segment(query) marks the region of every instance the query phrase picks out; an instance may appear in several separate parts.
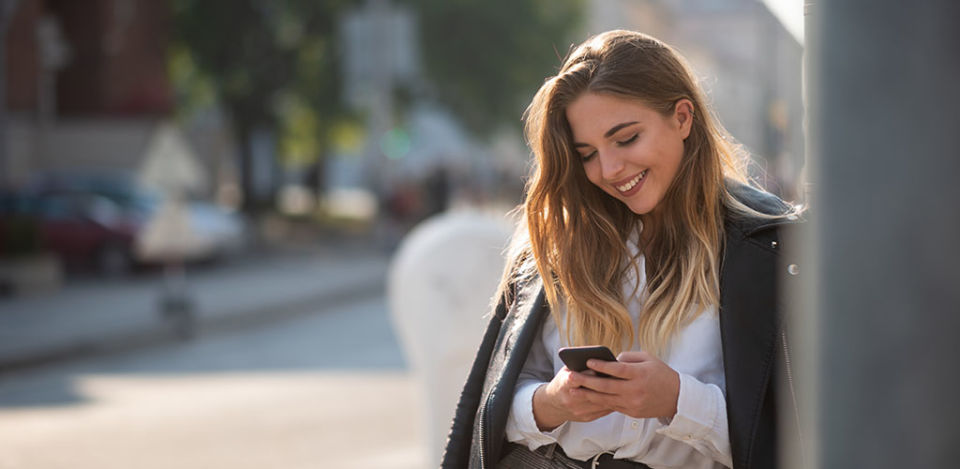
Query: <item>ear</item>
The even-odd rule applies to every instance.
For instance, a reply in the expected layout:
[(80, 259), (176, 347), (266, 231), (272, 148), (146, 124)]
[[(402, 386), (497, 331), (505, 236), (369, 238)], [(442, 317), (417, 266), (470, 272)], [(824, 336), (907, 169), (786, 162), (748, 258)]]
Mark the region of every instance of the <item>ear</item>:
[(679, 127), (679, 129), (681, 136), (684, 140), (688, 137), (691, 131), (694, 115), (694, 107), (692, 101), (686, 98), (682, 98), (676, 102), (674, 112), (674, 118)]

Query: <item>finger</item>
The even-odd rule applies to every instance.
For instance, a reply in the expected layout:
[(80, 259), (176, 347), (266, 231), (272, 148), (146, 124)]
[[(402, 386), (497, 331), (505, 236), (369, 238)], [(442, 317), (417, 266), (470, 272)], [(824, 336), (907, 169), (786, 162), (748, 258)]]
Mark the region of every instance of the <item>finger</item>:
[(577, 388), (583, 385), (582, 377), (586, 376), (581, 373), (570, 371), (567, 376), (566, 380), (564, 382), (564, 387), (573, 388)]
[(587, 361), (587, 366), (595, 371), (604, 373), (617, 378), (628, 379), (633, 376), (631, 363), (623, 362), (614, 362), (595, 359), (591, 359)]
[(579, 395), (583, 400), (599, 409), (614, 410), (618, 407), (618, 400), (620, 396), (603, 393), (592, 390), (588, 388), (581, 388), (579, 391)]
[(623, 380), (602, 377), (584, 376), (582, 382), (582, 387), (587, 389), (606, 394), (620, 394), (622, 391), (622, 386)]
[(579, 388), (586, 387), (588, 382), (592, 382), (591, 380), (600, 378), (580, 372), (571, 372), (571, 373), (566, 383), (566, 387), (569, 389), (574, 389)]
[(625, 351), (618, 354), (617, 360), (621, 362), (627, 362), (636, 363), (648, 361), (656, 358), (646, 351)]
[(577, 402), (575, 405), (581, 414), (593, 412), (610, 411), (612, 410), (607, 403), (610, 401), (604, 398), (605, 394), (595, 392), (586, 388), (578, 388), (570, 391), (569, 395), (572, 400)]

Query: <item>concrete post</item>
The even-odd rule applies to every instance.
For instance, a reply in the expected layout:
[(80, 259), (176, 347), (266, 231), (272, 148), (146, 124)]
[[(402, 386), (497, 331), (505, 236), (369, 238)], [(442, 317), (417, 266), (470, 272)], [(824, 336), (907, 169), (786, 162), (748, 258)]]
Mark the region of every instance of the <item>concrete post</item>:
[(957, 467), (960, 462), (960, 403), (956, 396), (960, 383), (960, 268), (960, 197), (957, 112), (960, 107), (960, 2), (945, 0), (906, 2), (899, 0), (818, 1), (805, 37), (813, 40), (808, 84), (812, 135), (810, 175), (813, 182), (811, 221), (805, 246), (811, 249), (803, 292), (813, 295), (796, 321), (808, 324), (801, 360), (816, 374), (800, 386), (803, 415), (814, 430), (807, 466), (829, 468)]
[(470, 369), (491, 310), (490, 303), (504, 267), (503, 251), (511, 233), (511, 224), (506, 218), (471, 212), (448, 212), (419, 224), (403, 241), (392, 262), (388, 278), (388, 295), (392, 321), (414, 375), (418, 382), (427, 430), (428, 468), (438, 465), (462, 386)]

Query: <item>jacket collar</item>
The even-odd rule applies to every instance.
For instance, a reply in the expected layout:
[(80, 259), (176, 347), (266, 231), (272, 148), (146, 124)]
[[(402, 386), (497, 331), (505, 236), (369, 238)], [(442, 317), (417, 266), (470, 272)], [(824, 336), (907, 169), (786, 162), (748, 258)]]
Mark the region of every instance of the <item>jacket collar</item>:
[(751, 186), (728, 179), (726, 183), (726, 189), (734, 198), (756, 212), (774, 217), (762, 217), (730, 212), (726, 215), (727, 235), (739, 234), (742, 238), (746, 238), (764, 230), (788, 224), (796, 223), (800, 221), (799, 215), (794, 214), (794, 208), (774, 195)]

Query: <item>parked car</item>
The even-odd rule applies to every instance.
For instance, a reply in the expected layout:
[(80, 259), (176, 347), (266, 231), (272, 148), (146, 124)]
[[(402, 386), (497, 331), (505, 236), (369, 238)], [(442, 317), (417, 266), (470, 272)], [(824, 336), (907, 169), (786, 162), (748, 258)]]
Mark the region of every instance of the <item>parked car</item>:
[[(107, 197), (91, 193), (75, 192), (51, 192), (47, 193), (20, 193), (7, 197), (12, 210), (6, 210), (0, 217), (0, 226), (24, 225), (24, 220), (30, 220), (37, 245), (58, 255), (68, 268), (93, 268), (107, 275), (116, 276), (129, 272), (134, 265), (130, 247), (141, 222), (131, 214), (124, 213), (118, 205)], [(26, 240), (18, 240), (17, 244), (23, 244)]]
[[(50, 173), (38, 177), (16, 196), (21, 200), (18, 204), (20, 213), (29, 215), (37, 221), (42, 245), (56, 253), (70, 266), (91, 267), (107, 275), (122, 275), (137, 266), (154, 260), (139, 258), (134, 247), (138, 236), (160, 209), (163, 199), (154, 192), (138, 184), (133, 176), (125, 173), (98, 172), (94, 173)], [(247, 230), (245, 221), (238, 215), (206, 201), (192, 200), (187, 203), (189, 227), (196, 238), (202, 240), (205, 247), (193, 260), (214, 260), (240, 251), (247, 245)]]

